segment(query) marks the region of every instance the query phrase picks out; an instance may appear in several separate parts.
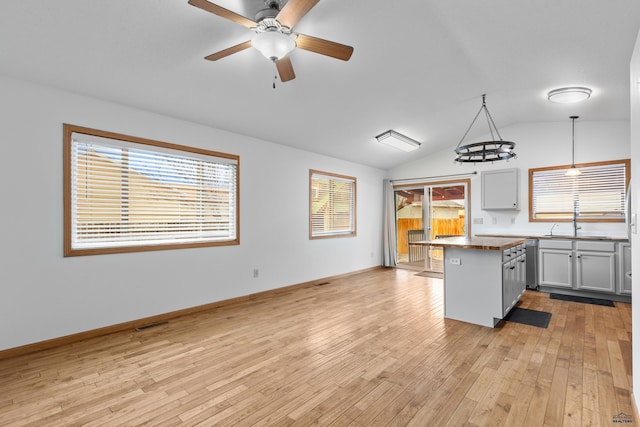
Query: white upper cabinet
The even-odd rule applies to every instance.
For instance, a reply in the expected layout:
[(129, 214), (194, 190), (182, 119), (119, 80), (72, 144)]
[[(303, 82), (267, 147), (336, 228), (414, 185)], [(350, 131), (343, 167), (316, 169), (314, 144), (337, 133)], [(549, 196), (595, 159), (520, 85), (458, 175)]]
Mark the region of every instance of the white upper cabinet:
[(481, 172), (482, 192), (482, 210), (519, 210), (519, 169), (513, 168), (511, 169), (506, 169), (487, 171)]

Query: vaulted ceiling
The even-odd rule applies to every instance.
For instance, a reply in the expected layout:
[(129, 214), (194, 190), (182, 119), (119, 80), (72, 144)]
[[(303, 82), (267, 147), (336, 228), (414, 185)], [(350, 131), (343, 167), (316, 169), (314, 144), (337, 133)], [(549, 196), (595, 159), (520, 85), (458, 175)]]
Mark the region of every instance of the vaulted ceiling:
[[(22, 79), (270, 141), (385, 169), (448, 147), (454, 149), (480, 106), (482, 93), (487, 93), (487, 103), (499, 130), (518, 122), (565, 121), (574, 113), (586, 120), (627, 120), (629, 115), (629, 61), (640, 23), (640, 3), (636, 0), (540, 0), (523, 2), (510, 0), (411, 0), (396, 2), (377, 0), (322, 0), (296, 25), (295, 31), (353, 46), (353, 56), (346, 62), (298, 49), (289, 54), (297, 77), (272, 89), (273, 64), (251, 48), (212, 63), (202, 57), (249, 39), (252, 33), (244, 27), (190, 5), (184, 0), (91, 1), (83, 0), (31, 0), (0, 3), (0, 75)], [(582, 105), (549, 104), (544, 94), (551, 89), (569, 85), (591, 86), (594, 95)], [(373, 136), (391, 128), (424, 143), (414, 153), (404, 153), (376, 144)], [(217, 4), (252, 19), (264, 5), (264, 0), (216, 0)], [(487, 129), (480, 126), (469, 135), (478, 137)]]

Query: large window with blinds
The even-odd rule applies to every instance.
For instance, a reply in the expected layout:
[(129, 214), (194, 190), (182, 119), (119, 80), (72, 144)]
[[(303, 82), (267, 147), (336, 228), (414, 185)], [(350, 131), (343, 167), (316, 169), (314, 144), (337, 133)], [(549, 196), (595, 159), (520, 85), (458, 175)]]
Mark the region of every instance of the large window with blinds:
[(529, 195), (530, 221), (539, 221), (558, 222), (575, 220), (589, 222), (619, 222), (625, 220), (625, 208), (626, 194), (630, 177), (630, 160), (624, 160), (590, 163), (574, 165), (580, 171), (579, 175), (567, 175), (570, 166), (563, 166), (529, 169)]
[(64, 255), (68, 256), (239, 244), (239, 156), (69, 125), (64, 125)]
[(310, 239), (322, 238), (356, 236), (356, 178), (325, 172), (310, 170)]

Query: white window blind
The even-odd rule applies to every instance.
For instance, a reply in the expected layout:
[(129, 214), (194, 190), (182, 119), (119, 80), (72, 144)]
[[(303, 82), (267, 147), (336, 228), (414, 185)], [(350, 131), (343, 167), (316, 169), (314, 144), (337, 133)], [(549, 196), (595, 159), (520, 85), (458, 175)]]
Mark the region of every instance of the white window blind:
[(356, 232), (356, 178), (316, 171), (310, 171), (310, 238), (346, 236), (353, 236)]
[(534, 169), (530, 170), (531, 206), (532, 220), (546, 220), (550, 221), (576, 218), (584, 220), (623, 220), (625, 215), (625, 198), (628, 179), (628, 163), (623, 161), (600, 164), (596, 163), (583, 165), (578, 165), (581, 175), (575, 176), (566, 176), (567, 168), (554, 168)]
[(144, 247), (157, 249), (168, 246), (185, 245), (195, 246), (236, 241), (237, 234), (238, 158), (203, 154), (202, 150), (192, 152), (180, 150), (174, 145), (157, 146), (77, 132), (72, 132), (70, 140), (69, 179), (70, 251), (81, 251), (67, 255), (82, 254), (83, 250)]

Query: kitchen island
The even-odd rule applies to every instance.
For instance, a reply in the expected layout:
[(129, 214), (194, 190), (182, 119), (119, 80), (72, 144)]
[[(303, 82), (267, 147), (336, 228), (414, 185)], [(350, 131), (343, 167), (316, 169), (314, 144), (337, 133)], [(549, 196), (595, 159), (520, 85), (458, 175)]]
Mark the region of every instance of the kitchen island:
[(526, 266), (525, 239), (485, 237), (453, 237), (411, 243), (416, 245), (440, 247), (444, 249), (444, 317), (494, 328), (515, 305), (524, 292)]

